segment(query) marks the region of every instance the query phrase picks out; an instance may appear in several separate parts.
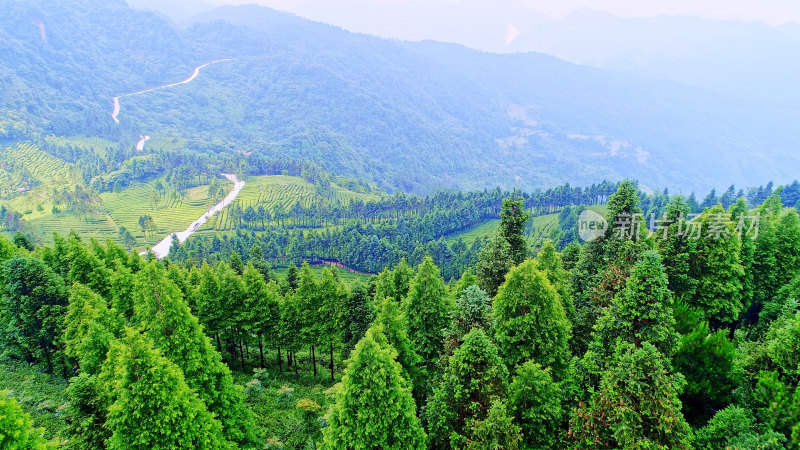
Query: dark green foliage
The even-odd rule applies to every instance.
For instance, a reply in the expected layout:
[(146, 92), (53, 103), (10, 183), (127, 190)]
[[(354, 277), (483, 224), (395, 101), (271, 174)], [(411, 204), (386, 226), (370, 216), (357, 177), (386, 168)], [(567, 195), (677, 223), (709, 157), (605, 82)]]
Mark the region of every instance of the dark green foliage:
[(603, 371), (599, 387), (591, 396), (588, 402), (581, 402), (572, 414), (567, 435), (574, 448), (656, 448), (661, 449), (690, 448), (691, 430), (683, 418), (679, 396), (686, 383), (681, 374), (671, 374), (669, 363), (654, 346), (646, 342), (639, 348), (627, 343), (619, 343), (609, 363), (607, 370)]
[(455, 300), (455, 306), (451, 312), (451, 322), (444, 334), (445, 344), (446, 350), (450, 353), (462, 343), (465, 335), (469, 333), (472, 329), (479, 328), (484, 330), (487, 334), (491, 335), (493, 331), (492, 299), (483, 291), (475, 285), (465, 288)]
[(68, 413), (70, 421), (69, 429), (73, 448), (82, 449), (99, 449), (104, 448), (105, 442), (111, 435), (110, 430), (104, 426), (109, 405), (103, 394), (104, 390), (99, 381), (98, 376), (84, 372), (75, 377), (71, 378), (67, 392), (69, 399), (69, 408)]
[(508, 366), (513, 368), (529, 359), (545, 367), (552, 367), (555, 373), (560, 374), (566, 367), (569, 357), (567, 345), (572, 330), (558, 294), (543, 272), (539, 268), (535, 260), (529, 260), (511, 270), (494, 300), (493, 309), (496, 325), (496, 338), (498, 346)]
[(524, 200), (521, 196), (514, 198), (506, 198), (503, 200), (502, 209), (500, 213), (501, 220), (500, 229), (500, 233), (506, 240), (509, 244), (509, 254), (511, 259), (514, 264), (519, 264), (527, 258), (528, 252), (527, 246), (524, 234), (525, 225), (529, 218), (529, 215), (524, 206)]
[[(729, 217), (720, 206), (715, 206), (706, 212), (699, 220), (703, 228), (703, 234), (696, 244), (696, 252), (693, 258), (691, 276), (698, 281), (694, 295), (688, 296), (687, 301), (701, 312), (704, 318), (713, 324), (732, 324), (743, 310), (742, 287), (741, 280), (745, 271), (740, 262), (740, 242), (735, 233), (733, 224), (724, 224)], [(717, 237), (707, 234), (715, 222), (721, 223), (728, 235), (722, 234)]]
[(756, 386), (755, 395), (758, 404), (757, 417), (771, 430), (780, 433), (787, 438), (793, 448), (800, 446), (800, 389), (781, 376), (775, 371), (770, 372), (762, 372)]
[(429, 446), (436, 449), (463, 448), (471, 441), (472, 426), (474, 422), (485, 420), (493, 402), (506, 396), (508, 373), (495, 347), (481, 329), (475, 329), (465, 336), (463, 343), (452, 356), (440, 382), (429, 400), (425, 410), (429, 435)]
[(543, 369), (539, 364), (528, 361), (517, 368), (516, 374), (509, 388), (508, 399), (511, 413), (515, 419), (515, 423), (520, 425), (524, 438), (525, 445), (529, 448), (555, 448), (558, 442), (559, 430), (563, 413), (561, 405), (562, 396), (561, 387), (552, 378), (550, 368)]
[(352, 349), (359, 340), (361, 340), (374, 319), (375, 314), (366, 287), (360, 284), (353, 288), (345, 300), (345, 304), (343, 322), (344, 331), (343, 340), (348, 351)]
[(674, 353), (678, 338), (675, 328), (672, 294), (667, 287), (667, 278), (658, 253), (654, 251), (643, 253), (640, 261), (635, 265), (622, 290), (613, 299), (611, 304), (599, 319), (595, 327), (596, 337), (605, 354), (611, 353), (618, 339), (640, 346), (645, 341), (653, 345), (663, 354), (669, 357)]
[(382, 333), (370, 330), (356, 346), (349, 360), (333, 407), (327, 414), (328, 427), (323, 429), (323, 449), (425, 448), (425, 435), (415, 414), (415, 406), (408, 383), (402, 376), (402, 367), (395, 361), (396, 353), (389, 345)]
[(513, 267), (514, 263), (510, 251), (510, 246), (505, 238), (500, 234), (496, 234), (488, 242), (483, 245), (476, 264), (476, 273), (478, 280), (478, 286), (493, 298), (496, 294), (498, 288), (502, 285), (509, 270)]
[(66, 291), (62, 278), (53, 271), (41, 259), (22, 257), (15, 257), (5, 262), (2, 267), (2, 277), (5, 282), (5, 290), (2, 297), (2, 307), (0, 311), (0, 320), (3, 330), (3, 344), (24, 358), (46, 362), (48, 372), (52, 372), (56, 362), (60, 360), (60, 344), (63, 326), (62, 321), (67, 301)]
[(684, 414), (689, 422), (696, 425), (705, 423), (714, 413), (726, 407), (733, 399), (733, 394), (740, 381), (738, 370), (734, 362), (736, 354), (735, 345), (727, 338), (725, 329), (711, 333), (706, 322), (695, 324), (692, 330), (682, 337), (673, 361), (674, 369), (683, 374), (687, 382), (686, 388), (681, 398), (684, 408)]

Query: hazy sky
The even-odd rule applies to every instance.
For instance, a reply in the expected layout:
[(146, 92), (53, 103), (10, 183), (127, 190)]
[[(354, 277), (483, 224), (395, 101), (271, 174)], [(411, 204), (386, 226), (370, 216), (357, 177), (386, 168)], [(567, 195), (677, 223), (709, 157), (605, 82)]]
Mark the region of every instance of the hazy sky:
[[(623, 17), (645, 17), (663, 14), (684, 14), (716, 19), (760, 20), (775, 25), (791, 21), (800, 23), (800, 1), (796, 0), (514, 0), (554, 18), (559, 18), (577, 9), (584, 7), (610, 12)], [(505, 5), (512, 2), (499, 2), (495, 0), (205, 0), (210, 3), (225, 4), (258, 3), (291, 12), (318, 20), (323, 20), (331, 13), (333, 19), (338, 17), (332, 12), (334, 8), (340, 8), (341, 13), (353, 13), (352, 9), (362, 6), (368, 11), (383, 7), (390, 9), (408, 7), (419, 7), (426, 4), (433, 7), (452, 6), (468, 3), (473, 7), (479, 2), (488, 10), (498, 14), (498, 3)], [(333, 20), (326, 20), (334, 24)]]

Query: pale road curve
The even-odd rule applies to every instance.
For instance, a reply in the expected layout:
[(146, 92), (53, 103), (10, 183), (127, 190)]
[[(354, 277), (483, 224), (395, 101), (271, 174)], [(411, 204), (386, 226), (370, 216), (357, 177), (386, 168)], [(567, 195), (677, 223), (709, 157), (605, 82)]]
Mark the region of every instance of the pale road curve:
[(154, 91), (189, 83), (194, 80), (199, 74), (201, 69), (210, 65), (222, 62), (231, 61), (236, 58), (227, 58), (213, 61), (206, 63), (195, 68), (191, 76), (185, 80), (178, 82), (143, 90), (120, 95), (113, 98), (114, 108), (112, 114), (112, 118), (118, 125), (119, 123), (118, 117), (120, 110), (120, 105), (119, 98), (141, 94)]
[(212, 207), (204, 214), (190, 225), (186, 230), (170, 234), (147, 251), (141, 253), (142, 256), (147, 255), (148, 252), (152, 252), (157, 259), (161, 259), (167, 256), (170, 250), (173, 236), (176, 236), (180, 243), (184, 242), (188, 237), (200, 228), (207, 220), (227, 206), (233, 201), (245, 185), (245, 181), (238, 179), (234, 174), (221, 174), (226, 178), (234, 183), (234, 189), (220, 202)]

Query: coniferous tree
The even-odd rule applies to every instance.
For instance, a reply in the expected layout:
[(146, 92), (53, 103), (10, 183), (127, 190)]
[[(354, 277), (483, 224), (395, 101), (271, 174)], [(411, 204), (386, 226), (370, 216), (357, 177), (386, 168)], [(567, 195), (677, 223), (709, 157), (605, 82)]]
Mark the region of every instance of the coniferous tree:
[(252, 330), (257, 334), (259, 347), (260, 367), (265, 368), (263, 346), (264, 339), (271, 343), (277, 343), (277, 335), (280, 317), (278, 285), (274, 282), (266, 283), (261, 273), (253, 265), (248, 264), (243, 275), (243, 280), (245, 287), (247, 302), (246, 310), (250, 313), (249, 319), (250, 323), (248, 328)]
[(528, 361), (517, 368), (516, 374), (509, 388), (508, 400), (511, 412), (515, 418), (515, 422), (520, 425), (524, 438), (525, 444), (530, 448), (556, 448), (558, 441), (558, 437), (563, 411), (561, 406), (562, 394), (560, 385), (553, 380), (549, 368), (544, 369), (534, 362)]
[(5, 290), (0, 311), (0, 321), (4, 330), (3, 337), (4, 344), (10, 347), (23, 357), (46, 362), (48, 372), (52, 372), (56, 362), (61, 360), (60, 341), (62, 336), (63, 316), (67, 301), (66, 291), (62, 278), (47, 266), (42, 260), (19, 256), (6, 261), (2, 267), (2, 278), (5, 282)]
[(320, 340), (320, 320), (319, 313), (322, 298), (320, 294), (319, 288), (309, 264), (304, 261), (299, 272), (298, 283), (296, 290), (296, 298), (299, 303), (300, 311), (302, 315), (302, 328), (301, 341), (309, 346), (312, 359), (312, 363), (314, 376), (317, 376), (316, 357), (316, 346)]
[(672, 293), (667, 289), (668, 281), (658, 253), (652, 250), (643, 254), (640, 261), (635, 265), (622, 290), (614, 298), (611, 305), (599, 319), (595, 328), (597, 344), (605, 349), (600, 353), (608, 355), (613, 350), (618, 339), (640, 346), (645, 341), (653, 345), (663, 354), (669, 357), (674, 354), (679, 337), (675, 330)]
[(396, 355), (383, 334), (375, 330), (369, 330), (364, 337), (356, 346), (349, 360), (333, 407), (327, 415), (329, 425), (323, 429), (322, 449), (408, 448), (425, 449), (425, 435), (416, 415), (416, 410), (408, 382), (402, 378), (402, 367), (395, 359)]
[(415, 350), (408, 336), (405, 323), (396, 302), (390, 298), (386, 298), (381, 302), (380, 309), (373, 326), (385, 335), (388, 342), (397, 353), (397, 362), (403, 367), (403, 377), (412, 385), (412, 393), (417, 404), (421, 405), (427, 392), (425, 370), (420, 364), (422, 360)]
[(500, 227), (500, 233), (509, 244), (509, 254), (514, 264), (520, 264), (528, 257), (528, 250), (524, 232), (525, 226), (529, 218), (529, 214), (525, 209), (523, 196), (515, 198), (504, 198), (502, 204), (502, 209), (500, 213), (501, 220)]
[(573, 302), (569, 277), (571, 275), (564, 269), (561, 256), (557, 251), (552, 241), (548, 240), (542, 246), (537, 256), (537, 260), (541, 269), (545, 271), (548, 279), (559, 294), (568, 318), (572, 323), (575, 317), (575, 308)]
[(348, 353), (364, 335), (374, 319), (375, 315), (367, 288), (358, 283), (346, 297), (343, 320), (344, 334), (343, 339)]
[(448, 324), (451, 307), (449, 296), (439, 270), (434, 264), (432, 258), (426, 256), (417, 270), (417, 274), (411, 284), (408, 295), (401, 306), (406, 319), (409, 337), (414, 345), (415, 350), (422, 358), (423, 364), (429, 365), (438, 359), (439, 355), (443, 348), (443, 331)]
[(691, 431), (682, 414), (679, 395), (685, 385), (682, 375), (670, 373), (669, 363), (654, 346), (646, 342), (639, 348), (630, 343), (620, 342), (602, 375), (599, 387), (592, 394), (588, 402), (580, 402), (573, 412), (570, 421), (568, 436), (574, 448), (657, 448), (661, 449), (690, 448)]
[(134, 450), (139, 449), (200, 448), (209, 449), (232, 448), (222, 437), (222, 427), (191, 388), (186, 383), (180, 369), (161, 354), (146, 337), (129, 328), (123, 341), (113, 344), (120, 347), (113, 352), (118, 356), (108, 361), (108, 369), (113, 375), (111, 388), (115, 400), (109, 408), (106, 425), (112, 434), (106, 442), (107, 449)]
[(510, 251), (510, 247), (508, 243), (502, 235), (498, 233), (482, 246), (475, 267), (479, 287), (492, 297), (496, 295), (498, 287), (503, 284), (506, 275), (514, 264)]
[(347, 293), (336, 277), (331, 269), (326, 267), (323, 272), (318, 294), (320, 298), (319, 304), (317, 328), (318, 327), (317, 335), (320, 345), (328, 348), (329, 352), (330, 376), (332, 381), (334, 381), (334, 351), (342, 342), (344, 329), (343, 324), (343, 309), (344, 303)]
[[(744, 270), (740, 263), (740, 241), (734, 233), (733, 225), (725, 222), (728, 216), (720, 206), (715, 206), (710, 209), (698, 220), (702, 225), (702, 237), (697, 240), (696, 254), (693, 256), (691, 276), (698, 281), (695, 294), (688, 299), (689, 303), (699, 309), (705, 319), (713, 325), (730, 324), (737, 320), (743, 309), (741, 280)], [(716, 226), (721, 231), (718, 235), (713, 232)]]
[(430, 447), (442, 449), (465, 447), (471, 439), (471, 423), (484, 420), (494, 401), (506, 398), (508, 372), (495, 346), (481, 329), (474, 329), (464, 338), (464, 342), (455, 352), (451, 358), (441, 380), (427, 404), (426, 413)]
[(234, 384), (229, 368), (224, 364), (196, 318), (192, 316), (178, 288), (155, 263), (150, 263), (138, 273), (134, 293), (136, 309), (135, 318), (138, 325), (154, 343), (161, 352), (181, 370), (189, 387), (196, 391), (210, 412), (216, 415), (222, 425), (225, 438), (240, 445), (251, 445), (256, 439), (253, 433), (251, 414), (245, 407), (242, 388)]
[(471, 420), (469, 424), (470, 432), (469, 430), (470, 440), (467, 442), (466, 449), (471, 450), (498, 449), (509, 450), (515, 450), (519, 448), (522, 440), (522, 436), (520, 427), (514, 423), (513, 418), (509, 413), (506, 403), (500, 400), (496, 400), (492, 404), (484, 420)]
[(493, 309), (496, 325), (496, 340), (508, 366), (513, 368), (528, 360), (532, 360), (559, 373), (564, 369), (569, 358), (567, 346), (571, 331), (571, 327), (558, 294), (543, 272), (539, 269), (535, 260), (529, 260), (511, 270), (494, 300)]

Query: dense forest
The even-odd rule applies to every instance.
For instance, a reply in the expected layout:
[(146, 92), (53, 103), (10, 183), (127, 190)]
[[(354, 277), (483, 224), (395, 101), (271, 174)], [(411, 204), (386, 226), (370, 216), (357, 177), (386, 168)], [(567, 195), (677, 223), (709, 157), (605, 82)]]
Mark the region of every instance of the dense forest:
[[(523, 197), (502, 198), (499, 228), (460, 275), (446, 279), (429, 255), (383, 267), (379, 274), (350, 283), (337, 268), (313, 269), (306, 261), (279, 275), (267, 260), (263, 237), (242, 233), (228, 246), (249, 245), (244, 254), (219, 248), (197, 259), (176, 255), (162, 261), (139, 256), (110, 241), (104, 244), (75, 235), (56, 236), (52, 246), (35, 246), (21, 233), (12, 241), (0, 237), (0, 268), (3, 379), (35, 372), (49, 377), (38, 389), (56, 386), (48, 406), (32, 407), (23, 381), (0, 397), (0, 440), (5, 448), (467, 448), (616, 448), (788, 449), (800, 447), (800, 352), (800, 216), (781, 202), (784, 189), (751, 189), (750, 201), (767, 194), (760, 204), (748, 205), (747, 193), (730, 202), (709, 196), (707, 206), (694, 205), (681, 195), (643, 195), (630, 181), (621, 182), (605, 204), (609, 228), (595, 240), (558, 247), (550, 240), (534, 248), (526, 238), (530, 212)], [(657, 210), (662, 218), (660, 228), (622, 219)]]

